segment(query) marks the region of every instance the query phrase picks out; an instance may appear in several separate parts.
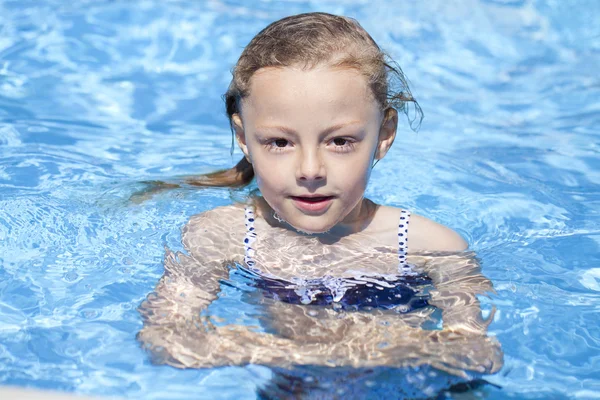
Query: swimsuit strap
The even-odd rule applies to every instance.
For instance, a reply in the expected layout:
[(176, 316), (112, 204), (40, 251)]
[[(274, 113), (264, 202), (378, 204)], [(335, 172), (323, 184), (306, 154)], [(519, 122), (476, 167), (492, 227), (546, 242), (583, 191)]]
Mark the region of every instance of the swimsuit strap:
[(247, 205), (245, 208), (245, 218), (246, 234), (244, 240), (245, 255), (244, 260), (245, 263), (252, 271), (256, 271), (254, 258), (255, 252), (254, 243), (256, 239), (256, 234), (254, 225), (255, 219), (254, 211), (251, 206)]
[[(405, 210), (401, 210), (400, 218), (398, 228), (398, 257), (399, 263), (398, 270), (401, 275), (413, 275), (414, 273), (411, 266), (406, 261), (408, 250), (408, 226), (410, 222), (410, 212)], [(259, 269), (255, 268), (255, 262), (254, 257), (256, 252), (254, 245), (257, 236), (254, 225), (255, 219), (255, 215), (252, 207), (248, 205), (245, 208), (245, 220), (246, 232), (244, 240), (245, 255), (244, 260), (245, 264), (253, 271), (259, 271)]]
[(405, 275), (409, 275), (413, 272), (411, 266), (406, 263), (406, 259), (408, 251), (408, 227), (410, 220), (410, 212), (405, 210), (401, 210), (399, 223), (398, 228), (398, 254), (399, 264), (398, 269), (400, 273)]

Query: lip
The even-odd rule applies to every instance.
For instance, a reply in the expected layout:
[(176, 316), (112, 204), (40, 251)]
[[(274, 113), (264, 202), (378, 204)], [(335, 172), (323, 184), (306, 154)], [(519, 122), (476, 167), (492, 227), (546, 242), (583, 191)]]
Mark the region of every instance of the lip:
[(310, 194), (311, 195), (295, 196), (290, 196), (291, 199), (295, 206), (302, 211), (311, 214), (317, 214), (327, 210), (335, 197), (333, 196)]

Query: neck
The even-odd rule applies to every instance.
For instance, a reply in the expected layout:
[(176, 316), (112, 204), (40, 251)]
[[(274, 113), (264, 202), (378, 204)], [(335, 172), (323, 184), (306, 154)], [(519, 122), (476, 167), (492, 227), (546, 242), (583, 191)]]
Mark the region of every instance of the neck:
[(355, 208), (339, 223), (334, 226), (330, 231), (338, 231), (344, 235), (347, 235), (363, 231), (370, 225), (377, 210), (378, 205), (366, 198), (362, 198)]

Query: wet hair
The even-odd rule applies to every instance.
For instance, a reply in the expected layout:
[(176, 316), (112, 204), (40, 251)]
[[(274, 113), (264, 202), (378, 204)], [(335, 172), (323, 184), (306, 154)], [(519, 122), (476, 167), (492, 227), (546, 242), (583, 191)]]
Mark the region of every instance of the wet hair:
[[(385, 119), (403, 111), (407, 116), (412, 129), (417, 130), (423, 117), (422, 111), (411, 93), (401, 68), (388, 56), (384, 53), (373, 39), (355, 19), (319, 12), (289, 16), (272, 23), (257, 34), (244, 49), (232, 72), (232, 80), (224, 97), (227, 114), (233, 134), (232, 116), (240, 112), (242, 100), (248, 96), (252, 76), (260, 69), (268, 67), (297, 67), (308, 69), (321, 65), (340, 68), (351, 68), (357, 70), (367, 79), (375, 99), (384, 113)], [(186, 178), (185, 183), (196, 186), (241, 187), (250, 183), (255, 175), (252, 166), (246, 158), (242, 158), (233, 168), (193, 177)]]

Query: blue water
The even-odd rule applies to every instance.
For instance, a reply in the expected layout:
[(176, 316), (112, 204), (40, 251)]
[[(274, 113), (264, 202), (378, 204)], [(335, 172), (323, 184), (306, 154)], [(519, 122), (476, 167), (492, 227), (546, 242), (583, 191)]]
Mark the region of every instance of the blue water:
[(325, 11), (356, 17), (403, 68), (426, 115), (418, 134), (403, 124), (390, 154), (375, 167), (368, 193), (376, 201), (408, 208), (459, 230), (468, 240), (498, 292), (490, 299), (499, 309), (489, 330), (502, 342), (506, 364), (500, 373), (487, 379), (501, 388), (489, 386), (473, 394), (477, 398), (518, 399), (600, 398), (600, 65), (600, 1), (568, 1), (482, 0), (403, 2), (348, 0), (340, 3), (325, 1), (246, 2), (241, 0), (187, 1), (0, 1), (0, 384), (146, 399), (223, 398), (254, 399), (256, 388), (269, 380), (271, 370), (257, 366), (188, 371), (153, 365), (134, 339), (142, 324), (136, 308), (161, 277), (164, 246), (181, 250), (180, 228), (191, 215), (232, 201), (228, 190), (171, 191), (137, 206), (127, 201), (143, 179), (164, 179), (231, 166), (240, 154), (229, 155), (231, 139), (220, 96), (229, 84), (229, 71), (245, 44), (267, 23), (294, 12)]

